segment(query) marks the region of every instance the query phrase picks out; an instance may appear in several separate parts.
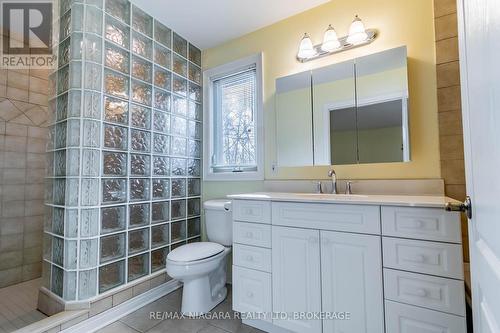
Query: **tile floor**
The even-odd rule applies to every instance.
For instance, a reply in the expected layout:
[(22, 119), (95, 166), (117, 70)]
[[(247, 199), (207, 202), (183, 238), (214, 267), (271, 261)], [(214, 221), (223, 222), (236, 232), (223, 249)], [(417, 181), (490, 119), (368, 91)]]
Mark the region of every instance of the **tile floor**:
[(9, 333), (38, 321), (47, 317), (37, 310), (38, 291), (41, 284), (41, 279), (29, 280), (31, 281), (24, 282), (0, 289), (0, 333)]
[(150, 312), (177, 312), (180, 316), (181, 297), (182, 289), (177, 290), (144, 307), (97, 331), (99, 333), (194, 333), (257, 333), (261, 331), (241, 323), (241, 320), (235, 318), (232, 309), (231, 301), (232, 297), (230, 289), (228, 287), (228, 296), (225, 301), (218, 305), (212, 312), (221, 313), (229, 313), (222, 316), (225, 318), (211, 319), (202, 318), (194, 319), (185, 318), (181, 319), (150, 319)]

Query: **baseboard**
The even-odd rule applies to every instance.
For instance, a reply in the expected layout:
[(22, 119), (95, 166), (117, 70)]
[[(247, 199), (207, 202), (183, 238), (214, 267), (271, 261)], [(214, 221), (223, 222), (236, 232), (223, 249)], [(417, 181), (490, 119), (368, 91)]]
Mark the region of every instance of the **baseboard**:
[(181, 287), (182, 284), (176, 280), (171, 280), (138, 296), (137, 296), (104, 312), (103, 312), (60, 332), (69, 333), (84, 333), (93, 332), (106, 326), (158, 299), (168, 294)]

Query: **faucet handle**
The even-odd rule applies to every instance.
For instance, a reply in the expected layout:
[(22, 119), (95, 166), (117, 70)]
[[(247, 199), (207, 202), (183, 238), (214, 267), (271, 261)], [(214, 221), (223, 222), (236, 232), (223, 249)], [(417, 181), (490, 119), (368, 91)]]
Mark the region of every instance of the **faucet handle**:
[(316, 185), (316, 193), (321, 194), (323, 193), (322, 184), (321, 180), (313, 183)]
[(354, 182), (350, 181), (346, 181), (346, 185), (345, 194), (349, 194), (348, 195), (352, 194), (352, 183)]

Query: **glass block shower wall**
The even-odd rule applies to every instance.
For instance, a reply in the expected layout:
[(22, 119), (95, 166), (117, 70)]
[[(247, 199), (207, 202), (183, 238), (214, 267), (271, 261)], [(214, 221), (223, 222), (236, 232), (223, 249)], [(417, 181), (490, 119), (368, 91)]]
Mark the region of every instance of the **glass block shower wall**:
[(85, 300), (165, 268), (166, 254), (172, 249), (187, 242), (200, 240), (200, 170), (202, 124), (201, 51), (140, 9), (124, 0), (79, 0), (61, 1), (58, 58), (58, 70), (51, 75), (51, 98), (49, 102), (52, 118), (46, 193), (47, 210), (44, 234), (44, 286), (66, 301)]

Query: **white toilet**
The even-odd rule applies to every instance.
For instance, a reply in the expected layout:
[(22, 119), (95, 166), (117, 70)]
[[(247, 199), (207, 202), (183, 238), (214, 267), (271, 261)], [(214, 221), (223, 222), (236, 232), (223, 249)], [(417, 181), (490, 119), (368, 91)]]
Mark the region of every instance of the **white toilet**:
[(166, 262), (166, 270), (169, 276), (182, 282), (183, 286), (182, 305), (181, 310), (184, 315), (191, 316), (198, 316), (208, 312), (225, 299), (227, 294), (226, 283), (226, 259), (231, 249), (232, 243), (232, 231), (231, 202), (227, 200), (210, 200), (204, 202), (206, 232), (209, 242), (199, 242), (186, 244), (173, 250), (168, 254)]

